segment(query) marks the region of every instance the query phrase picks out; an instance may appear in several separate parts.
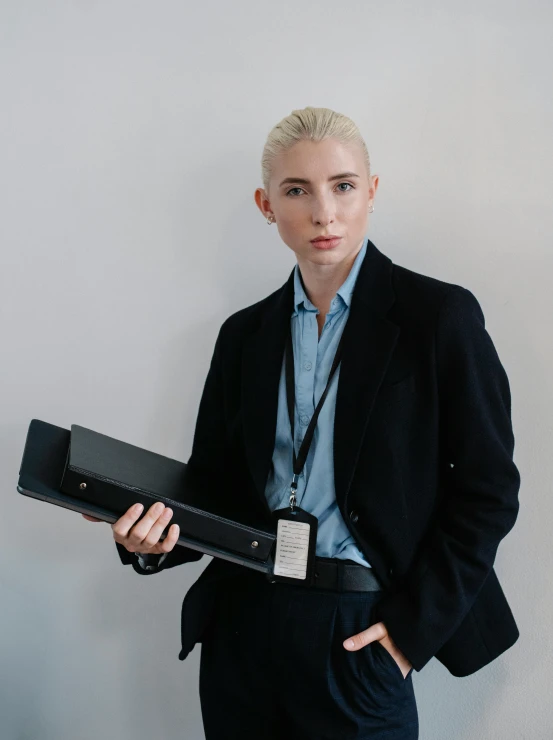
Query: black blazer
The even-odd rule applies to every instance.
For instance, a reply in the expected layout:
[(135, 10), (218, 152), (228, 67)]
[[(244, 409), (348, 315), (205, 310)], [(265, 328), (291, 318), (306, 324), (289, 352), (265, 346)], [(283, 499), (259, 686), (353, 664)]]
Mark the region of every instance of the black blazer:
[[(471, 675), (513, 645), (520, 634), (493, 567), (498, 545), (514, 525), (518, 512), (519, 472), (513, 461), (514, 446), (509, 381), (488, 332), (479, 302), (468, 289), (420, 274), (395, 264), (369, 241), (354, 290), (344, 340), (336, 403), (334, 435), (335, 488), (338, 505), (346, 523), (387, 592), (376, 606), (376, 621), (383, 621), (394, 641), (418, 672), (434, 656), (455, 676)], [(270, 519), (264, 491), (273, 453), (277, 412), (277, 394), (287, 330), (293, 307), (293, 270), (285, 284), (266, 298), (229, 316), (220, 329), (199, 407), (189, 467), (225, 497), (232, 497), (237, 513), (249, 511)], [(182, 608), (182, 660), (201, 638), (213, 607), (218, 581), (244, 569), (215, 558), (188, 591)], [(198, 552), (178, 545), (167, 557), (160, 570), (202, 557)], [(118, 544), (120, 558), (143, 574), (134, 557)]]

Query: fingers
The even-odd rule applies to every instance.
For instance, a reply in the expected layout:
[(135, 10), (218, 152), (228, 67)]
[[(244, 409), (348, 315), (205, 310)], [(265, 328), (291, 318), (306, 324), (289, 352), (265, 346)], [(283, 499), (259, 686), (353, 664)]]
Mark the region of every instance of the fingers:
[(163, 541), (158, 544), (158, 552), (161, 553), (170, 552), (176, 544), (178, 540), (180, 529), (178, 524), (172, 524), (169, 529), (167, 535)]
[[(178, 528), (175, 536), (174, 528), (168, 543), (159, 543), (160, 536), (169, 522), (173, 512), (161, 502), (157, 502), (150, 507), (141, 520), (137, 522), (143, 507), (139, 504), (133, 506), (118, 520), (112, 526), (113, 534), (116, 541), (125, 546), (129, 552), (153, 553), (168, 552), (175, 543), (178, 537)], [(168, 532), (166, 539), (170, 536)]]
[(83, 513), (82, 516), (87, 520), (93, 522), (99, 522), (103, 521), (103, 520)]
[[(158, 547), (164, 544), (159, 542), (159, 538), (172, 517), (173, 512), (171, 508), (167, 507), (161, 502), (157, 502), (150, 509), (142, 520), (134, 526), (129, 535), (129, 539), (133, 540), (133, 537), (142, 538), (138, 545), (142, 548), (146, 548), (146, 551), (151, 552), (156, 554), (161, 551)], [(151, 515), (151, 524), (150, 521), (150, 513)]]
[(127, 536), (130, 530), (142, 512), (143, 508), (144, 508), (142, 504), (134, 504), (115, 522), (111, 525), (115, 540), (124, 545), (124, 540)]

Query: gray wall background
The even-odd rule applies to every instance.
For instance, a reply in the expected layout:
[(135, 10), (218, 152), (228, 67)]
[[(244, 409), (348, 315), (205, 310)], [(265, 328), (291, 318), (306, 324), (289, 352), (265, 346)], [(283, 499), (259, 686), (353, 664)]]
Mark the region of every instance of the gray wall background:
[(507, 653), (471, 677), (456, 680), (435, 659), (414, 677), (423, 740), (539, 740), (552, 737), (550, 544), (553, 399), (551, 321), (551, 205), (553, 14), (550, 2), (366, 2), (271, 2), (242, 0), (236, 4), (89, 0), (0, 0), (0, 245), (1, 377), (0, 462), (2, 513), (0, 520), (0, 734), (4, 740), (203, 739), (197, 684), (199, 647), (184, 662), (178, 661), (181, 600), (208, 560), (144, 578), (119, 563), (108, 524), (89, 524), (80, 515), (18, 495), (16, 483), (28, 423), (35, 417), (66, 427), (77, 423), (182, 460), (188, 459), (199, 398), (218, 328), (227, 315), (267, 295), (283, 283), (296, 260), (254, 205), (253, 192), (260, 183), (260, 154), (269, 129), (294, 108), (320, 104), (350, 114), (364, 133), (380, 183), (368, 234), (382, 252), (411, 269), (468, 287), (478, 298), (511, 384), (517, 461), (522, 477), (520, 519), (499, 550), (495, 566), (519, 625), (522, 637)]

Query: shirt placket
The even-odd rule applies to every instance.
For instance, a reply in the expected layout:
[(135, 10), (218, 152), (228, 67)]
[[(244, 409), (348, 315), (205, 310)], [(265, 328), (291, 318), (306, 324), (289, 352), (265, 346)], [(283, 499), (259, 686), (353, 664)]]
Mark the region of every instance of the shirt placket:
[[(309, 424), (314, 412), (313, 398), (318, 339), (318, 328), (315, 310), (307, 310), (302, 307), (302, 329), (300, 339), (298, 344), (299, 356), (295, 363), (297, 370), (296, 392), (295, 445), (297, 455)], [(307, 483), (306, 465), (304, 465), (298, 481), (298, 489), (296, 493), (297, 500), (300, 507), (304, 496)]]

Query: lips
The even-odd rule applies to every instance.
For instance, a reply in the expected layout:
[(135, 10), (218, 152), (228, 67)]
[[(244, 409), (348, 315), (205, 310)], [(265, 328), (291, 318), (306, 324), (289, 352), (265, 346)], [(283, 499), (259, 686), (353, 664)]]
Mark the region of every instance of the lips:
[(341, 237), (330, 237), (328, 238), (311, 240), (312, 245), (317, 249), (330, 249), (338, 245), (341, 241)]

